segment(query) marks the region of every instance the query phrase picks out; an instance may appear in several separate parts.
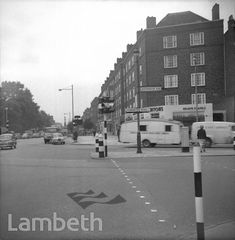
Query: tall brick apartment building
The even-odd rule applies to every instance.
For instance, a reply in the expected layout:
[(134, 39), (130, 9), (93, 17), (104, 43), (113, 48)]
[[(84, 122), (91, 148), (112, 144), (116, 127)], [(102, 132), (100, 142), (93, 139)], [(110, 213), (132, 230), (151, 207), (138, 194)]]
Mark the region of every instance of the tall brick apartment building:
[[(162, 91), (141, 92), (141, 107), (151, 107), (152, 111), (148, 114), (142, 114), (142, 117), (147, 117), (175, 119), (183, 121), (185, 125), (190, 125), (195, 119), (195, 79), (197, 79), (198, 105), (199, 120), (209, 120), (234, 121), (234, 66), (234, 54), (230, 52), (230, 48), (234, 50), (234, 19), (230, 17), (228, 30), (224, 37), (223, 30), (223, 21), (219, 16), (219, 5), (215, 4), (212, 9), (212, 20), (206, 19), (190, 11), (175, 13), (168, 13), (157, 25), (155, 17), (147, 17), (146, 24), (146, 29), (137, 31), (137, 40), (135, 44), (128, 44), (126, 50), (114, 65), (114, 70), (110, 71), (109, 76), (101, 88), (101, 95), (106, 92), (115, 99), (116, 111), (109, 116), (111, 128), (115, 130), (118, 125), (123, 121), (135, 116), (128, 116), (125, 112), (125, 108), (133, 108), (137, 106), (137, 74), (136, 56), (134, 56), (134, 50), (139, 49), (139, 80), (141, 86), (157, 86), (162, 87)], [(230, 56), (226, 59), (226, 55)]]

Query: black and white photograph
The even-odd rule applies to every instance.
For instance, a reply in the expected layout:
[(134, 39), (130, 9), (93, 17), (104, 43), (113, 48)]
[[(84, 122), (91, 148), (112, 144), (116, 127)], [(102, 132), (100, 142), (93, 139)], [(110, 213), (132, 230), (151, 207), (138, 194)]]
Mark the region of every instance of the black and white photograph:
[(0, 240), (235, 240), (235, 0), (0, 0)]

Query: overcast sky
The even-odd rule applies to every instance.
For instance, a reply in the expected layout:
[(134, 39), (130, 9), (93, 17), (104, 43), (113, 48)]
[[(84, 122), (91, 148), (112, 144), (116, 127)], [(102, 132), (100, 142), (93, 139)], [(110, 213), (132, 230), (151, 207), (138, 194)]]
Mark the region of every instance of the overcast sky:
[(226, 31), (228, 18), (231, 14), (235, 15), (235, 1), (225, 0), (178, 1), (174, 0), (169, 1), (149, 0), (136, 1), (132, 0), (126, 1), (122, 0), (116, 1), (74, 1), (52, 0), (48, 1), (32, 0), (0, 0), (0, 73), (1, 81), (20, 81), (32, 92), (35, 101), (43, 110), (52, 115), (57, 122), (63, 122), (64, 114), (71, 113), (71, 91), (58, 92), (58, 88), (65, 88), (74, 85), (75, 115), (82, 115), (83, 111), (87, 108), (94, 97), (98, 96), (101, 86), (113, 68), (117, 58), (121, 56), (126, 49), (127, 44), (136, 42), (136, 31), (146, 27), (146, 16), (155, 16), (158, 22), (168, 13), (184, 11), (192, 11), (211, 21), (211, 8), (216, 3), (220, 3), (220, 16), (224, 21), (224, 27)]

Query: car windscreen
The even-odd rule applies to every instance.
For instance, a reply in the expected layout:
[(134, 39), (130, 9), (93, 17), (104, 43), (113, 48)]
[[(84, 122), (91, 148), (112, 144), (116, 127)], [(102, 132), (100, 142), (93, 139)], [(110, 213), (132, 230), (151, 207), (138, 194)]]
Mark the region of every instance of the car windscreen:
[(10, 134), (3, 134), (5, 135), (0, 135), (0, 140), (8, 140), (12, 139), (12, 135)]

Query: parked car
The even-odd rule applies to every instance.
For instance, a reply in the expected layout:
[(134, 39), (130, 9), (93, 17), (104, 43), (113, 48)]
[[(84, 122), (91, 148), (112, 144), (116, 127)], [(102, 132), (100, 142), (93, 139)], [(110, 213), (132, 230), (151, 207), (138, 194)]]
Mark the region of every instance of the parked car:
[(51, 141), (52, 144), (65, 144), (65, 139), (63, 135), (61, 134), (63, 133), (53, 133), (53, 135)]
[(4, 134), (0, 135), (0, 149), (9, 148), (13, 149), (17, 147), (16, 146), (17, 142), (15, 137), (14, 134), (6, 133), (8, 134)]
[(29, 133), (23, 133), (22, 138), (22, 139), (26, 139), (30, 138), (30, 137)]
[(38, 133), (33, 133), (32, 136), (32, 138), (40, 138), (40, 134)]

